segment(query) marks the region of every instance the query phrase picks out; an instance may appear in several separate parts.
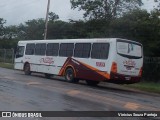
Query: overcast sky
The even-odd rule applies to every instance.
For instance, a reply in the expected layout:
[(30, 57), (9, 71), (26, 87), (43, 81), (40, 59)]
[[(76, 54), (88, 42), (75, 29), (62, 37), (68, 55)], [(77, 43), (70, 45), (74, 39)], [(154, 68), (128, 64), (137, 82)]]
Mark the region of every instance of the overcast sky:
[[(21, 23), (24, 23), (25, 21), (40, 18), (45, 18), (46, 13), (46, 9), (48, 0), (1, 0), (0, 3), (0, 18), (3, 18), (8, 21), (6, 25), (17, 25)], [(66, 21), (69, 19), (77, 20), (82, 18), (83, 16), (83, 12), (78, 12), (78, 10), (71, 10), (71, 7), (70, 0), (49, 0), (51, 1), (50, 6), (50, 11), (51, 11), (59, 15), (60, 19)], [(155, 0), (143, 0), (144, 4), (144, 8), (151, 9), (152, 9), (154, 5), (153, 1)]]

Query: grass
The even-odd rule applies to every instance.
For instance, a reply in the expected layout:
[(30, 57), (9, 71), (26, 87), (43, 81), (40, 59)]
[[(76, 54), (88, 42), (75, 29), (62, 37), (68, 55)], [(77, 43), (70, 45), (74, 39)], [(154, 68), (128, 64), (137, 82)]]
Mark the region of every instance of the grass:
[(128, 85), (125, 85), (126, 87), (133, 88), (145, 91), (149, 92), (160, 93), (160, 83), (148, 82), (141, 82), (139, 83), (132, 84)]
[(14, 65), (10, 63), (4, 63), (0, 62), (0, 67), (4, 68), (13, 69), (14, 67)]

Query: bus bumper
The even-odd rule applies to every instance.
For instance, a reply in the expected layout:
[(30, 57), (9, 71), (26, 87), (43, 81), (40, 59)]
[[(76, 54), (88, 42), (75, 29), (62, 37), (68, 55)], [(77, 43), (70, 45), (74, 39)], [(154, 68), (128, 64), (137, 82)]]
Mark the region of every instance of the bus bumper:
[(130, 84), (140, 82), (141, 78), (140, 76), (132, 76), (124, 75), (116, 73), (112, 73), (110, 74), (110, 78), (109, 82), (113, 83), (122, 84)]

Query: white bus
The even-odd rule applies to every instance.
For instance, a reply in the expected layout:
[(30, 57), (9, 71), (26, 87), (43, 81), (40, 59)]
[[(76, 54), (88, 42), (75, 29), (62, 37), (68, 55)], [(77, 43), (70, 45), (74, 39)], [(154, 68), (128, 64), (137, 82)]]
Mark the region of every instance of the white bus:
[(33, 72), (44, 73), (48, 79), (52, 75), (64, 76), (68, 82), (77, 82), (80, 80), (85, 80), (90, 85), (95, 85), (102, 81), (107, 82), (126, 84), (134, 83), (139, 82), (142, 75), (143, 57), (143, 49), (142, 44), (134, 41), (124, 39), (116, 38), (105, 38), (101, 39), (100, 38), (96, 39), (74, 39), (52, 40), (39, 40), (19, 41), (15, 57), (15, 61), (14, 68), (16, 69), (23, 70), (25, 74), (29, 75)]

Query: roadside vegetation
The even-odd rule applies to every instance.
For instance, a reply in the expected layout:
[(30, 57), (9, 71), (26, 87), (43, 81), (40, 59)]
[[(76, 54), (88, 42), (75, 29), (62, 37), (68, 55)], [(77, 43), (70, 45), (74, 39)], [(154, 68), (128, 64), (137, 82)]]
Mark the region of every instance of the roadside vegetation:
[(10, 63), (4, 63), (0, 62), (0, 67), (4, 68), (13, 69), (14, 67), (14, 65)]
[(143, 82), (132, 84), (128, 85), (124, 85), (127, 87), (130, 88), (138, 89), (144, 91), (158, 93), (160, 94), (160, 83), (150, 82), (143, 81)]

